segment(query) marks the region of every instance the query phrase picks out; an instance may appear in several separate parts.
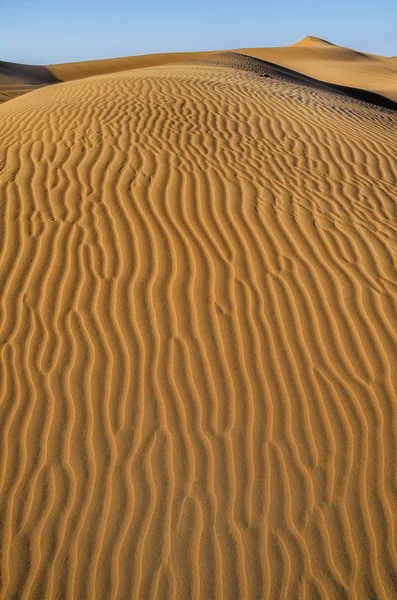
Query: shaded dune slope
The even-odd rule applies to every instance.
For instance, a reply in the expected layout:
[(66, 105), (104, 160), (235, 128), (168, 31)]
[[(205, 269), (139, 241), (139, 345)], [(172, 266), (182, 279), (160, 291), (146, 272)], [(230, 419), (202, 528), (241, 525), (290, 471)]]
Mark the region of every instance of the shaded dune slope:
[(33, 66), (0, 61), (0, 103), (11, 99), (38, 88), (47, 85), (59, 82), (59, 80), (48, 68), (41, 66)]
[(397, 595), (396, 515), (397, 509), (396, 296), (396, 113), (293, 80), (259, 75), (246, 67), (180, 64), (100, 76), (41, 89), (0, 106), (0, 428), (1, 598), (149, 598), (390, 599)]

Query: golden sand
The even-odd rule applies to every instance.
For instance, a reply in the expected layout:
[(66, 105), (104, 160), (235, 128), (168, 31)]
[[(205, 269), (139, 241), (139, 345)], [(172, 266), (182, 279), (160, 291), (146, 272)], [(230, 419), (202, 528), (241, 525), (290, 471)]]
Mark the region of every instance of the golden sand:
[[(397, 247), (397, 112), (292, 76), (234, 52), (169, 57), (164, 64), (145, 58), (122, 59), (114, 73), (103, 73), (103, 65), (48, 68), (55, 78), (76, 80), (44, 87), (0, 105), (0, 597), (6, 599), (296, 599), (391, 599), (397, 597), (397, 303), (396, 251)], [(367, 67), (335, 63), (329, 83), (355, 86), (393, 99), (397, 85), (396, 70), (385, 84), (387, 58), (379, 61), (379, 78)], [(274, 63), (276, 55), (329, 50), (317, 43), (250, 54)], [(333, 62), (329, 55), (313, 66), (314, 57), (299, 72), (327, 80), (320, 62)], [(298, 71), (296, 64), (280, 58), (279, 64)]]

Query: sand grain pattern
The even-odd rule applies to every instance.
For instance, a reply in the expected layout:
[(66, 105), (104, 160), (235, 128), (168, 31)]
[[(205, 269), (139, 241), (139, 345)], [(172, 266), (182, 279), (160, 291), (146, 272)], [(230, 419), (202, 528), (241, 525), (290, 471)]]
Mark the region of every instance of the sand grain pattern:
[(397, 596), (397, 461), (396, 343), (397, 339), (396, 222), (396, 112), (272, 73), (266, 77), (237, 55), (227, 53), (195, 63), (153, 66), (53, 85), (0, 105), (0, 479), (1, 599), (258, 598), (390, 599)]

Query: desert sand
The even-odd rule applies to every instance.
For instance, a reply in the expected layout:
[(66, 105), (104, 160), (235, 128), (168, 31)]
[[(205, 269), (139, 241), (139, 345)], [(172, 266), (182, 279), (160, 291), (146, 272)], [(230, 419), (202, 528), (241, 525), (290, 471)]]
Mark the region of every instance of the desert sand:
[(1, 63), (0, 162), (0, 597), (4, 599), (336, 599), (391, 599), (397, 597), (397, 209), (397, 65), (395, 59), (367, 56), (311, 38), (289, 48), (142, 57), (37, 68)]

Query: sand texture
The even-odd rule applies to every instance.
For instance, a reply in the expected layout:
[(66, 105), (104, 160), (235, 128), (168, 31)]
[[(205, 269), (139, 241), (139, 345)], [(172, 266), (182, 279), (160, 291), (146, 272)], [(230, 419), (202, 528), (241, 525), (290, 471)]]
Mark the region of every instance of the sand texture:
[[(294, 76), (251, 58), (228, 52), (184, 57), (174, 64), (152, 65), (79, 79), (47, 86), (0, 105), (0, 598), (8, 600), (250, 599), (392, 599), (397, 597), (397, 187), (397, 112)], [(380, 94), (382, 85), (361, 88)]]

